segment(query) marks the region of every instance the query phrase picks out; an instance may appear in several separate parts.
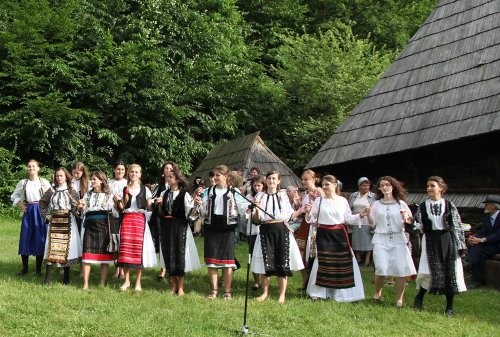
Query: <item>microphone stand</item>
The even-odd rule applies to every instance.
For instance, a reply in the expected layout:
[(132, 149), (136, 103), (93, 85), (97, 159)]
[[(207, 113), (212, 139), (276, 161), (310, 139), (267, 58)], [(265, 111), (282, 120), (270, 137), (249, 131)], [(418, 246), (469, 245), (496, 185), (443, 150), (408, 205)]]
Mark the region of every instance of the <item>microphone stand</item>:
[[(240, 331), (241, 335), (245, 336), (249, 334), (249, 328), (247, 325), (247, 318), (248, 298), (249, 278), (252, 258), (253, 252), (251, 248), (250, 241), (248, 247), (248, 256), (247, 265), (246, 280), (244, 310), (243, 325)], [(252, 214), (254, 209), (262, 210), (261, 211), (273, 219), (275, 219), (274, 215), (270, 214), (265, 210), (258, 206), (254, 204), (254, 202), (249, 199), (236, 189), (233, 186), (231, 189), (232, 193), (240, 196), (248, 202), (249, 202), (250, 216), (247, 223), (247, 238), (251, 239), (252, 233)]]

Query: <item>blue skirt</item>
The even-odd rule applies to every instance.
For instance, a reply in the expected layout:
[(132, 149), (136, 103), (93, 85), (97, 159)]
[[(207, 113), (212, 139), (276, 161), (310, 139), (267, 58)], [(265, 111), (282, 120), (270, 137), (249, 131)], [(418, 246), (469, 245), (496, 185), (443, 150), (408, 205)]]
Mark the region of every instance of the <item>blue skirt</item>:
[(37, 255), (44, 256), (45, 244), (47, 235), (48, 225), (43, 221), (38, 203), (29, 203), (22, 219), (18, 255)]

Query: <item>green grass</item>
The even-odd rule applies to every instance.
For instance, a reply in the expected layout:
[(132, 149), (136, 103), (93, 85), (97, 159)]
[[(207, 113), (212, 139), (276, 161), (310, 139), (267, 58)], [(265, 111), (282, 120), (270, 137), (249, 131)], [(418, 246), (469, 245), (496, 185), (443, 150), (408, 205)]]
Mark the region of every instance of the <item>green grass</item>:
[[(169, 294), (167, 282), (156, 281), (157, 269), (145, 271), (142, 293), (119, 293), (120, 282), (112, 279), (104, 290), (98, 287), (98, 269), (93, 269), (91, 276), (91, 290), (83, 293), (77, 267), (72, 270), (70, 286), (62, 286), (58, 273), (50, 286), (42, 286), (42, 277), (36, 277), (32, 273), (22, 278), (14, 275), (21, 267), (18, 251), (19, 220), (9, 218), (0, 220), (0, 336), (230, 336), (237, 336), (243, 324), (244, 290), (246, 271), (246, 243), (238, 244), (237, 254), (244, 267), (234, 274), (233, 301), (228, 302), (221, 299), (210, 301), (205, 298), (210, 288), (205, 268), (187, 275), (186, 296), (181, 298)], [(277, 281), (272, 279), (271, 299), (261, 304), (254, 300), (255, 292), (250, 291), (247, 322), (251, 332), (266, 336), (491, 336), (499, 336), (500, 293), (490, 287), (457, 295), (455, 302), (455, 317), (447, 318), (443, 316), (445, 298), (441, 296), (426, 296), (424, 304), (425, 310), (421, 312), (413, 311), (410, 307), (416, 292), (413, 282), (409, 284), (405, 297), (407, 307), (400, 311), (394, 307), (394, 287), (386, 286), (384, 290), (384, 303), (378, 307), (369, 300), (373, 293), (373, 269), (362, 269), (366, 299), (358, 303), (336, 303), (332, 301), (312, 302), (294, 292), (301, 282), (300, 273), (290, 278), (286, 303), (282, 306), (277, 303)], [(202, 239), (196, 238), (197, 244), (202, 256)], [(34, 271), (34, 259), (30, 258), (30, 270)]]

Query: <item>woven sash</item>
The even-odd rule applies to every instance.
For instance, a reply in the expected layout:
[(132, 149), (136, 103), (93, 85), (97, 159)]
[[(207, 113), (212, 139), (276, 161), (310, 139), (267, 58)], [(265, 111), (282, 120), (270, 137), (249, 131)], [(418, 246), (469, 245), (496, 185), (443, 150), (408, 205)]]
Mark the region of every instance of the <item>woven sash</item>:
[(48, 237), (49, 241), (48, 246), (47, 261), (52, 263), (56, 263), (65, 264), (68, 257), (71, 239), (71, 225), (70, 212), (66, 213), (58, 213), (52, 214), (51, 221), (49, 228), (49, 233)]

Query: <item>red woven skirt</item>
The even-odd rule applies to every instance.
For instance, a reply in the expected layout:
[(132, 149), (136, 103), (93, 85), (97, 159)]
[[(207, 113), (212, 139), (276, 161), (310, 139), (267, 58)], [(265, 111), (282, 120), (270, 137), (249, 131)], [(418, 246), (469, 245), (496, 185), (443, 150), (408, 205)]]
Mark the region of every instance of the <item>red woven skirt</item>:
[(120, 230), (120, 235), (119, 256), (116, 264), (121, 267), (128, 268), (138, 269), (143, 267), (143, 258), (142, 260), (143, 252), (144, 237), (145, 225), (145, 216), (141, 213), (125, 213), (122, 222)]

